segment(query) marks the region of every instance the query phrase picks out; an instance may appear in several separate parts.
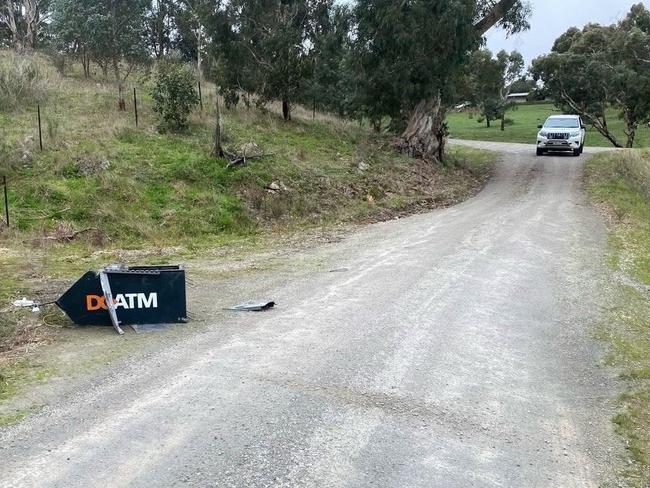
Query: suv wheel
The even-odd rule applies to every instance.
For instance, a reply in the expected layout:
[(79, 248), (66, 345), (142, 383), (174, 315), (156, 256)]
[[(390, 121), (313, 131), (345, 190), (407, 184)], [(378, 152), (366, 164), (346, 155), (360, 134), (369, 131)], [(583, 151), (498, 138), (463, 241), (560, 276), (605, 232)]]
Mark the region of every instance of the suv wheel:
[(544, 150), (540, 148), (537, 148), (536, 153), (537, 156), (542, 156), (544, 154)]
[(582, 154), (584, 150), (584, 142), (580, 147), (580, 154)]
[(576, 157), (580, 156), (582, 152), (580, 148), (576, 149), (574, 149), (573, 152), (573, 156)]

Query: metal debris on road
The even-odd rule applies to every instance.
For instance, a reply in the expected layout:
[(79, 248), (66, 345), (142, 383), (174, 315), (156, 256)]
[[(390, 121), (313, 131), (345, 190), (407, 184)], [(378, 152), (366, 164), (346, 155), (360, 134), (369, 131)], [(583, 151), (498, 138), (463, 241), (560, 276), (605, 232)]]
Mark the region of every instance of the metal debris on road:
[(263, 302), (248, 302), (240, 304), (226, 310), (232, 311), (255, 312), (266, 311), (272, 309), (276, 305), (274, 301), (267, 301)]

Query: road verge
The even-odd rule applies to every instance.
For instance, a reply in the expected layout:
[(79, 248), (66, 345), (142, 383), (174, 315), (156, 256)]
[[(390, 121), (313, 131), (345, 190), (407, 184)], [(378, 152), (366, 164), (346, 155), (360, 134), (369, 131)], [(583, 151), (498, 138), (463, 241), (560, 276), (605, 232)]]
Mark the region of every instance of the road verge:
[[(118, 240), (115, 246), (98, 248), (87, 242), (50, 243), (46, 246), (22, 245), (28, 234), (6, 236), (16, 238), (18, 245), (12, 245), (12, 239), (0, 240), (5, 252), (0, 257), (4, 272), (0, 279), (0, 412), (0, 425), (18, 420), (34, 405), (7, 405), (27, 387), (40, 386), (46, 379), (66, 377), (79, 373), (89, 373), (133, 350), (115, 343), (112, 337), (97, 332), (77, 329), (56, 309), (49, 308), (36, 315), (27, 310), (16, 310), (7, 305), (15, 298), (25, 296), (43, 301), (51, 300), (88, 269), (97, 269), (106, 263), (155, 264), (174, 262), (192, 263), (198, 261), (218, 260), (221, 266), (229, 261), (240, 262), (256, 255), (290, 250), (292, 242), (299, 242), (301, 247), (322, 243), (321, 236), (359, 225), (396, 218), (458, 203), (478, 193), (489, 179), (496, 160), (496, 153), (453, 146), (446, 165), (434, 165), (401, 157), (390, 164), (390, 154), (376, 155), (369, 159), (376, 164), (354, 169), (352, 177), (346, 179), (344, 167), (337, 173), (338, 187), (347, 183), (350, 190), (360, 187), (364, 190), (357, 198), (342, 199), (339, 206), (323, 205), (322, 215), (311, 215), (310, 219), (297, 218), (295, 223), (272, 224), (272, 218), (264, 219), (262, 213), (256, 214), (252, 204), (249, 212), (261, 221), (256, 231), (244, 235), (232, 234), (196, 239), (190, 243), (170, 236), (155, 248), (141, 242), (136, 248), (122, 248)], [(325, 185), (311, 187), (312, 193), (302, 193), (302, 187), (296, 184), (286, 199), (287, 205), (295, 204), (297, 197), (327, 200), (326, 195), (332, 189)], [(245, 191), (239, 196), (247, 207), (251, 202)], [(143, 347), (147, 341), (139, 338), (128, 341)], [(84, 343), (84, 356), (74, 353), (80, 343)], [(279, 197), (268, 188), (267, 193), (273, 198), (284, 198), (282, 190)], [(83, 365), (78, 368), (70, 363), (71, 358)], [(311, 177), (308, 173), (301, 181), (306, 184)]]
[(635, 151), (631, 150), (604, 153), (594, 156), (587, 162), (585, 171), (587, 191), (594, 203), (606, 217), (610, 233), (608, 263), (618, 277), (614, 284), (615, 294), (598, 334), (609, 346), (608, 364), (617, 368), (626, 384), (626, 390), (619, 398), (620, 412), (613, 420), (619, 433), (625, 440), (631, 463), (623, 474), (632, 487), (650, 487), (650, 150)]

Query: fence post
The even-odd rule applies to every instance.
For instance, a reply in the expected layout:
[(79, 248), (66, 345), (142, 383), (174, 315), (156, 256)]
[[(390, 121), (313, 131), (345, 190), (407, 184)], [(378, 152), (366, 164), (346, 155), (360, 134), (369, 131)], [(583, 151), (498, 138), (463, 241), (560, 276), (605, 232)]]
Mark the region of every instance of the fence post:
[(7, 227), (10, 227), (9, 214), (8, 193), (6, 175), (3, 175), (4, 198), (6, 223)]
[(198, 83), (198, 92), (199, 98), (200, 110), (203, 111), (202, 94), (201, 83), (199, 78)]
[(39, 144), (41, 152), (43, 150), (42, 131), (41, 114), (40, 105), (37, 106), (38, 118), (38, 122), (39, 140)]
[(138, 126), (138, 115), (137, 98), (136, 89), (134, 86), (133, 91), (134, 105), (135, 119), (135, 123), (136, 129)]

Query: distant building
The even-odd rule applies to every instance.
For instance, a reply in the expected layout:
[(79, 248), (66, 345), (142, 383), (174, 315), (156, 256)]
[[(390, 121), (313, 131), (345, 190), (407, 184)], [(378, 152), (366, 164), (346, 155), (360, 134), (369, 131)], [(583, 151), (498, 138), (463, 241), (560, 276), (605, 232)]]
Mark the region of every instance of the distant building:
[(530, 92), (523, 92), (519, 93), (512, 93), (508, 95), (507, 99), (512, 102), (519, 103), (523, 103), (527, 101), (530, 94)]

